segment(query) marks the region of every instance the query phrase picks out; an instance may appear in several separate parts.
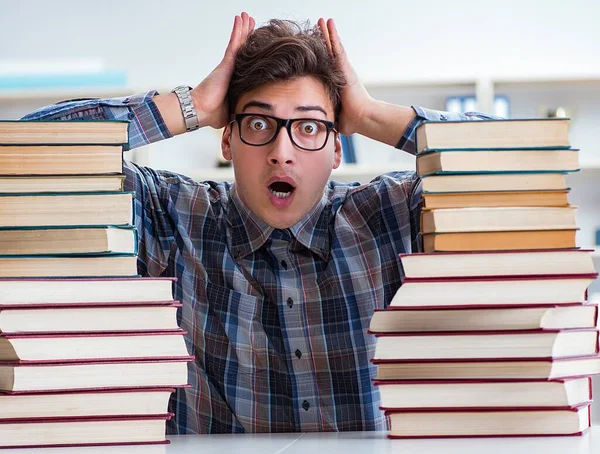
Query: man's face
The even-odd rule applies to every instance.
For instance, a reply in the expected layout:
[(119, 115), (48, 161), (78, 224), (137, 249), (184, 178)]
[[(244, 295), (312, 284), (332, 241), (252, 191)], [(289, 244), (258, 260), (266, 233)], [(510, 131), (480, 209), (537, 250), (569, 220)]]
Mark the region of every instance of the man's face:
[[(317, 151), (304, 151), (293, 144), (285, 128), (281, 128), (275, 140), (267, 145), (259, 146), (248, 145), (240, 139), (238, 121), (225, 128), (222, 140), (222, 152), (225, 159), (233, 161), (237, 194), (245, 205), (269, 225), (276, 228), (289, 228), (304, 217), (321, 199), (325, 185), (333, 169), (337, 168), (341, 161), (341, 144), (338, 136), (331, 132), (324, 148)], [(263, 86), (244, 94), (237, 103), (235, 114), (248, 113), (268, 115), (284, 119), (305, 118), (334, 121), (333, 107), (323, 84), (315, 78), (307, 76), (295, 80), (279, 82)], [(261, 129), (266, 125), (259, 120), (250, 119), (249, 123), (243, 126), (242, 132), (246, 140), (245, 128)], [(311, 132), (313, 124), (307, 123), (299, 125)]]

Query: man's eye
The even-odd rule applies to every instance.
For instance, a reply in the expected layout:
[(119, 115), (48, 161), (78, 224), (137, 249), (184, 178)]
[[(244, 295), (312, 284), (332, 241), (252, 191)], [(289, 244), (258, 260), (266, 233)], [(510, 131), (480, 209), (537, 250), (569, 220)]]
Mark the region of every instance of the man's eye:
[(250, 119), (249, 125), (251, 130), (256, 131), (261, 131), (268, 128), (268, 124), (264, 119), (258, 118), (252, 118), (254, 119)]
[(320, 125), (316, 122), (309, 121), (305, 121), (300, 124), (300, 130), (303, 134), (312, 135), (318, 133)]

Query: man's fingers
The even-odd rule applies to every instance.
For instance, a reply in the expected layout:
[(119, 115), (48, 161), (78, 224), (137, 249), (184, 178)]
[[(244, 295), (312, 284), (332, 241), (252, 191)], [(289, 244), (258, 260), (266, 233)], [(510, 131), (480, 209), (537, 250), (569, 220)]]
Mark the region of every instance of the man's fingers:
[(330, 39), (334, 55), (339, 56), (343, 55), (344, 51), (339, 35), (335, 26), (334, 20), (330, 18), (327, 22), (327, 27), (329, 39)]
[(335, 56), (333, 47), (331, 41), (330, 35), (325, 21), (323, 18), (319, 18), (318, 23), (318, 25), (325, 40), (326, 46), (327, 44), (328, 51), (331, 57)]

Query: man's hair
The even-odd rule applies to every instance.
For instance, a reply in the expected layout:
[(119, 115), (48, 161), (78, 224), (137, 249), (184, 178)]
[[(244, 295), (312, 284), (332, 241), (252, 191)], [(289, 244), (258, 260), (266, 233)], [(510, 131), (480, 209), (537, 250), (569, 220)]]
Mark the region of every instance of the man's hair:
[(228, 101), (229, 113), (233, 114), (239, 98), (244, 94), (265, 84), (274, 82), (292, 80), (305, 76), (313, 76), (323, 84), (334, 108), (336, 122), (341, 109), (340, 92), (346, 82), (342, 72), (337, 66), (335, 61), (329, 54), (325, 40), (319, 29), (311, 27), (308, 21), (302, 25), (292, 21), (273, 19), (266, 25), (256, 29), (249, 35), (246, 42), (239, 50), (236, 56), (235, 67), (228, 91)]

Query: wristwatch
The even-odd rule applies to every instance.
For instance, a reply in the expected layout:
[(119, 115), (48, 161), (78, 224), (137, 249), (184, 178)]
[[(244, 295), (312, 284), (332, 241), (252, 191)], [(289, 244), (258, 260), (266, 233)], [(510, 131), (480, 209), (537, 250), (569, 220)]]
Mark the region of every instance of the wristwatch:
[(180, 104), (186, 127), (186, 131), (191, 131), (195, 130), (199, 128), (199, 123), (196, 111), (195, 110), (190, 92), (192, 88), (188, 86), (178, 86), (171, 91), (176, 94), (179, 100)]

